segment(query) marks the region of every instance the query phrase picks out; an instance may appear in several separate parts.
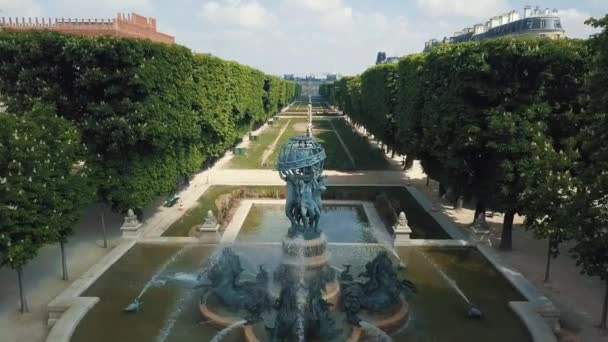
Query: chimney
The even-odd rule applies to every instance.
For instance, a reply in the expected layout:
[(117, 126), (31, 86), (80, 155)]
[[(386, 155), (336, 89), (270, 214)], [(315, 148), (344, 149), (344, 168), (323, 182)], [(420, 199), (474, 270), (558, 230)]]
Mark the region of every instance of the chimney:
[(531, 6), (525, 6), (524, 9), (524, 18), (528, 18), (532, 16), (532, 10)]

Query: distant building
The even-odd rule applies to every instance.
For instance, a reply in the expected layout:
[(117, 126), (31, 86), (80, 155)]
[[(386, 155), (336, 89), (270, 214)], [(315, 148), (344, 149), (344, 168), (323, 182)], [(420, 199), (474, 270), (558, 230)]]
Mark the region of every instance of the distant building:
[(293, 80), (291, 81), (295, 80), (295, 78), (294, 74), (284, 74), (283, 78), (285, 79), (283, 80)]
[(560, 39), (565, 37), (565, 31), (562, 27), (560, 18), (556, 9), (552, 10), (546, 9), (542, 10), (537, 6), (534, 10), (529, 6), (525, 6), (522, 19), (517, 11), (513, 11), (492, 17), (484, 23), (475, 24), (473, 27), (468, 27), (454, 33), (453, 37), (447, 38), (440, 42), (436, 39), (432, 39), (426, 42), (424, 50), (426, 53), (433, 47), (443, 43), (456, 43), (496, 38), (510, 36), (543, 37), (551, 39)]
[(0, 30), (19, 31), (46, 30), (85, 36), (109, 36), (142, 39), (149, 39), (153, 41), (171, 44), (175, 41), (174, 37), (157, 31), (156, 23), (156, 19), (142, 16), (135, 13), (127, 14), (123, 14), (119, 13), (116, 18), (108, 19), (94, 19), (34, 18), (12, 18), (0, 17)]
[(378, 52), (376, 61), (376, 65), (383, 64), (393, 63), (397, 63), (399, 61), (399, 57), (387, 57), (386, 53), (384, 52)]

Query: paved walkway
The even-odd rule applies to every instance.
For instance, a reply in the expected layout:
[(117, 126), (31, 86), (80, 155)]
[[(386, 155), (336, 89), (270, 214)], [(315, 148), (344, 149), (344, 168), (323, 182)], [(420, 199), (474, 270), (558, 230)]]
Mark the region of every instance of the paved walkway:
[(266, 149), (263, 153), (260, 165), (265, 165), (266, 162), (268, 158), (274, 151), (279, 140), (284, 133), (291, 122), (291, 119), (288, 119), (287, 123), (282, 127), (279, 133), (272, 143)]
[[(46, 305), (53, 298), (62, 292), (72, 281), (61, 281), (61, 259), (59, 245), (48, 245), (40, 250), (37, 257), (24, 268), (24, 284), (31, 313), (19, 314), (19, 295), (18, 291), (16, 273), (8, 268), (0, 268), (0, 342), (29, 342), (42, 341), (48, 332), (46, 323), (47, 317)], [(121, 240), (119, 228), (123, 218), (106, 209), (105, 219), (108, 237), (108, 248), (103, 248), (103, 238), (99, 214), (102, 209), (100, 205), (95, 205), (87, 210), (87, 214), (75, 228), (75, 233), (66, 245), (68, 272), (71, 280), (76, 279), (110, 251)]]
[[(407, 180), (406, 176), (403, 172), (397, 171), (338, 171), (328, 170), (323, 173), (327, 176), (327, 185), (404, 185)], [(209, 173), (209, 184), (238, 185), (283, 185), (286, 183), (280, 179), (277, 171), (270, 170), (232, 169), (224, 169), (222, 170), (215, 170)]]

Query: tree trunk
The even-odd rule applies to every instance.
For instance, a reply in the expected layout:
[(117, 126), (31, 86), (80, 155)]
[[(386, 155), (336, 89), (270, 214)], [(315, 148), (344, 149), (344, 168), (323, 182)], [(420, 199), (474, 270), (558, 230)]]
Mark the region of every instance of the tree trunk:
[(550, 281), (550, 269), (552, 256), (551, 253), (551, 239), (549, 239), (548, 245), (547, 256), (545, 272), (544, 283), (549, 283)]
[(454, 207), (455, 210), (461, 210), (463, 207), (464, 198), (461, 196), (457, 196)]
[(409, 169), (413, 166), (414, 160), (414, 155), (410, 153), (406, 155), (405, 163), (404, 168), (404, 170), (408, 170)]
[(430, 185), (430, 178), (427, 174), (426, 181), (426, 186), (429, 187)]
[(599, 327), (602, 329), (607, 329), (608, 327), (608, 300), (608, 279), (606, 279), (606, 290), (603, 307), (601, 319)]
[(439, 197), (443, 197), (446, 193), (446, 190), (443, 184), (444, 183), (440, 183), (439, 185), (439, 189), (438, 193)]
[(480, 213), (483, 213), (485, 216), (486, 209), (485, 202), (481, 200), (477, 200), (476, 204), (475, 211), (473, 219), (473, 223), (475, 223), (476, 218), (478, 217)]
[(102, 209), (101, 218), (102, 229), (103, 235), (103, 248), (107, 248), (107, 233), (105, 223), (105, 209)]
[(17, 268), (18, 282), (20, 299), (20, 303), (21, 307), (20, 310), (22, 314), (25, 313), (29, 312), (29, 308), (27, 302), (26, 295), (23, 287), (22, 272), (22, 268), (20, 267), (21, 268)]
[(395, 156), (395, 150), (392, 150), (391, 153), (391, 158), (392, 160)]
[(507, 211), (505, 214), (503, 224), (501, 238), (500, 247), (499, 245), (500, 250), (507, 251), (512, 251), (512, 233), (513, 223), (515, 212), (513, 211)]
[(60, 243), (61, 254), (62, 264), (62, 280), (66, 281), (69, 279), (67, 269), (67, 265), (65, 251), (65, 244), (62, 240)]

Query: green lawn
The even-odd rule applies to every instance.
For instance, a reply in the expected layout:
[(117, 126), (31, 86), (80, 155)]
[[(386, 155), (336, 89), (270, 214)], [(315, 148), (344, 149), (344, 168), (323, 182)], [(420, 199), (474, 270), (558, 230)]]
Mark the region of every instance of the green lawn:
[(371, 146), (365, 138), (353, 131), (350, 125), (344, 120), (333, 120), (332, 122), (336, 130), (340, 135), (345, 144), (353, 156), (357, 170), (381, 170), (390, 169), (390, 164), (379, 151)]
[(335, 131), (327, 129), (314, 129), (313, 132), (314, 137), (325, 149), (327, 157), (325, 161), (325, 169), (328, 170), (350, 171), (355, 169), (355, 168), (341, 144), (335, 132)]
[(273, 169), (275, 168), (279, 153), (282, 145), (287, 142), (290, 138), (295, 136), (304, 135), (306, 131), (306, 119), (301, 119), (291, 119), (291, 122), (279, 140), (272, 154), (268, 158), (266, 164), (263, 168), (269, 168)]
[[(215, 202), (219, 196), (241, 189), (246, 189), (256, 195), (247, 197), (264, 197), (269, 198), (281, 196), (282, 187), (264, 186), (257, 186), (247, 187), (220, 185), (214, 185), (209, 188), (198, 200), (197, 206), (190, 209), (169, 227), (161, 236), (188, 236), (189, 232), (194, 226), (202, 224), (208, 210), (212, 210), (217, 218), (218, 213), (218, 209)], [(226, 223), (221, 221), (223, 229)]]
[(217, 212), (215, 204), (217, 197), (232, 190), (235, 187), (229, 186), (211, 186), (198, 200), (197, 206), (187, 211), (164, 232), (162, 236), (188, 236), (189, 231), (196, 225), (202, 224), (208, 210), (212, 209), (217, 216)]
[[(235, 155), (229, 162), (226, 167), (233, 169), (256, 169), (261, 168), (261, 161), (264, 151), (270, 146), (282, 129), (291, 119), (280, 119), (274, 123), (274, 125), (264, 130), (259, 136), (257, 141), (251, 141), (245, 155)], [(292, 123), (295, 120), (291, 120)]]
[[(352, 130), (350, 125), (345, 121), (341, 119), (332, 120), (334, 131), (328, 119), (315, 117), (313, 121), (314, 125), (313, 135), (325, 148), (327, 156), (325, 169), (345, 171), (358, 170), (382, 170), (391, 168), (389, 162), (361, 136)], [(252, 141), (245, 155), (237, 155), (227, 164), (226, 168), (239, 169), (275, 169), (280, 147), (292, 137), (305, 134), (306, 125), (306, 119), (304, 118), (281, 119), (273, 126), (266, 129), (259, 137), (257, 141)], [(276, 138), (281, 130), (289, 121), (289, 125), (279, 139), (277, 144), (271, 155), (267, 159), (265, 165), (261, 165), (262, 156)], [(355, 163), (354, 168), (335, 133), (338, 132), (352, 155)]]

